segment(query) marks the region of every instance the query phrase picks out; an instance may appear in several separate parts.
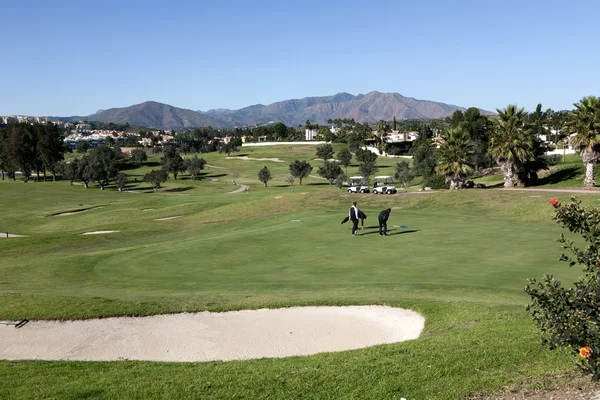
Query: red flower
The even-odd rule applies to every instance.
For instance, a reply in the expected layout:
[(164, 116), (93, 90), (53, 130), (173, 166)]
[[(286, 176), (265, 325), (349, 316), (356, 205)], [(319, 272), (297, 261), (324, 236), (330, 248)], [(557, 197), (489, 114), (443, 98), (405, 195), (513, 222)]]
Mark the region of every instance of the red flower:
[(591, 355), (592, 350), (591, 349), (589, 346), (584, 346), (579, 350), (579, 354), (581, 357), (586, 359), (590, 357)]
[(555, 206), (558, 206), (560, 203), (558, 199), (553, 199), (549, 201), (549, 203)]

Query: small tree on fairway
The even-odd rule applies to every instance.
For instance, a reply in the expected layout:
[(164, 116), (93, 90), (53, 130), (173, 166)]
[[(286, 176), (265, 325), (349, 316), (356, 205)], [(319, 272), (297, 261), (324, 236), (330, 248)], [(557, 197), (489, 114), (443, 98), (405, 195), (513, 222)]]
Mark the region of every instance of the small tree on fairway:
[(270, 173), (269, 169), (265, 166), (259, 171), (258, 176), (259, 180), (264, 184), (264, 187), (268, 187), (267, 186), (268, 181), (272, 179), (271, 173)]
[(323, 167), (319, 167), (318, 172), (319, 175), (329, 181), (330, 187), (334, 183), (335, 179), (343, 172), (341, 168), (337, 162), (333, 162), (325, 161)]
[(365, 176), (366, 181), (369, 182), (371, 176), (375, 175), (375, 174), (379, 169), (375, 162), (370, 162), (368, 163), (364, 163), (360, 164), (359, 168), (359, 172), (364, 178)]
[(79, 160), (80, 159), (76, 158), (69, 163), (62, 162), (59, 169), (62, 174), (64, 179), (68, 180), (70, 185), (73, 185), (73, 183), (78, 177), (79, 164)]
[(133, 149), (131, 152), (131, 158), (134, 163), (138, 165), (141, 165), (142, 163), (147, 161), (147, 153), (142, 149)]
[(125, 188), (128, 182), (128, 178), (126, 174), (124, 173), (118, 173), (116, 177), (116, 185), (118, 190), (121, 191)]
[(347, 173), (347, 169), (350, 164), (352, 159), (352, 155), (349, 149), (347, 148), (343, 148), (337, 155), (339, 162), (344, 168), (346, 173)]
[(326, 161), (327, 160), (333, 157), (334, 153), (334, 152), (333, 148), (331, 144), (323, 144), (325, 145), (318, 146), (316, 150), (316, 156)]
[(90, 145), (88, 141), (86, 141), (82, 140), (77, 143), (76, 148), (78, 153), (86, 153), (90, 147)]
[(289, 175), (285, 178), (285, 182), (291, 185), (292, 189), (292, 192), (294, 192), (294, 187), (295, 177), (291, 175)]
[(240, 175), (239, 171), (235, 170), (233, 170), (231, 174), (232, 176), (232, 183), (233, 185), (237, 185), (237, 179), (238, 179)]
[(309, 176), (313, 168), (308, 162), (304, 160), (300, 161), (296, 160), (289, 165), (289, 169), (291, 176), (299, 179), (300, 186), (302, 183), (302, 179)]
[(409, 161), (402, 161), (396, 164), (394, 176), (395, 180), (396, 179), (404, 186), (405, 190), (408, 190), (408, 186), (410, 182), (414, 177), (414, 173), (410, 168)]
[(90, 161), (90, 157), (86, 154), (81, 158), (77, 164), (76, 177), (84, 183), (85, 188), (89, 188), (89, 182), (93, 180), (94, 178), (93, 170)]
[(565, 289), (552, 275), (544, 275), (542, 282), (537, 282), (535, 278), (530, 279), (525, 291), (533, 300), (527, 307), (542, 335), (542, 342), (552, 349), (558, 347), (570, 349), (574, 356), (578, 356), (578, 366), (584, 373), (591, 374), (594, 381), (600, 380), (600, 231), (600, 209), (581, 207), (580, 201), (573, 199), (570, 204), (562, 205), (558, 200), (554, 199), (549, 202), (555, 207), (555, 215), (553, 219), (573, 233), (580, 234), (587, 245), (584, 249), (577, 247), (574, 241), (568, 240), (562, 233), (558, 241), (564, 249), (569, 249), (575, 258), (562, 254), (559, 261), (568, 262), (570, 267), (580, 263), (584, 273), (573, 286)]
[(336, 177), (335, 182), (336, 186), (340, 189), (342, 189), (345, 182), (346, 183), (348, 180), (348, 178), (346, 174), (344, 172)]
[(377, 154), (374, 153), (368, 150), (361, 149), (357, 149), (356, 153), (356, 157), (357, 161), (364, 163), (372, 163), (376, 162), (377, 158)]
[(144, 181), (152, 184), (153, 190), (160, 189), (162, 183), (166, 182), (168, 179), (168, 173), (164, 170), (152, 170), (144, 175)]
[(201, 170), (203, 170), (206, 164), (206, 161), (202, 158), (199, 159), (196, 155), (194, 157), (185, 161), (185, 166), (193, 180), (196, 180), (199, 176)]

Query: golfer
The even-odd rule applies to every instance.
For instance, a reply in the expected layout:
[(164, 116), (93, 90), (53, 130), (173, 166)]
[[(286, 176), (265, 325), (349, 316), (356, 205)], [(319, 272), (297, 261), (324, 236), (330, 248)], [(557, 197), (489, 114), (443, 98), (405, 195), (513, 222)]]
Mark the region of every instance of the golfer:
[[(361, 225), (363, 230), (364, 230), (364, 221), (367, 217), (362, 210), (358, 209), (358, 217), (360, 220)], [(350, 217), (348, 216), (344, 218), (341, 223), (342, 225), (349, 221), (350, 219)]]
[(379, 223), (379, 232), (381, 236), (389, 236), (387, 233), (387, 223), (391, 210), (389, 207), (388, 209), (381, 211), (381, 212), (378, 217)]
[(352, 221), (353, 225), (352, 230), (352, 235), (355, 236), (356, 232), (358, 229), (358, 223), (359, 221), (357, 203), (353, 201), (353, 205), (350, 207), (349, 212), (349, 217), (350, 221)]

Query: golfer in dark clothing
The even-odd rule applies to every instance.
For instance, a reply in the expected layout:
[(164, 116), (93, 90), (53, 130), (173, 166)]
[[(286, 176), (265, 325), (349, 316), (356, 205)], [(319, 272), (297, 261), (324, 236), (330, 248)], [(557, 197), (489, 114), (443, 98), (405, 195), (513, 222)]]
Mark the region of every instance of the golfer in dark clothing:
[[(363, 231), (364, 229), (364, 221), (367, 217), (362, 210), (358, 209), (358, 217), (360, 221)], [(350, 217), (348, 216), (344, 218), (341, 223), (342, 225), (349, 221), (350, 219)]]
[(388, 236), (387, 231), (387, 220), (388, 220), (391, 209), (388, 208), (387, 210), (383, 210), (379, 215), (378, 217), (379, 223), (379, 232), (383, 237), (383, 235)]
[(357, 203), (353, 201), (353, 205), (350, 207), (349, 212), (349, 217), (353, 224), (352, 231), (352, 232), (353, 237), (358, 229), (358, 221), (359, 223), (358, 212)]

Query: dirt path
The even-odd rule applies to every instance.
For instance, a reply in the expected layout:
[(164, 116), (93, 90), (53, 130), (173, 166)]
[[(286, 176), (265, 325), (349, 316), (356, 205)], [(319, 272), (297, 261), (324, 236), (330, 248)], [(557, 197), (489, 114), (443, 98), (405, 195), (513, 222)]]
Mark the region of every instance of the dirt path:
[(241, 184), (240, 183), (240, 188), (230, 192), (224, 193), (227, 194), (235, 194), (243, 192), (247, 190), (248, 186)]
[(492, 189), (494, 190), (517, 191), (534, 191), (539, 192), (560, 193), (567, 193), (590, 194), (600, 194), (600, 190), (596, 189), (556, 189), (538, 188), (532, 187), (530, 188), (506, 188)]
[(31, 321), (20, 329), (0, 324), (0, 359), (17, 360), (35, 359), (40, 360), (136, 360), (186, 362), (284, 357), (355, 349), (418, 338), (424, 326), (424, 318), (414, 311), (382, 306), (353, 306), (349, 307), (295, 307), (280, 309), (249, 310), (220, 313), (207, 312), (138, 317), (109, 318), (80, 321)]

